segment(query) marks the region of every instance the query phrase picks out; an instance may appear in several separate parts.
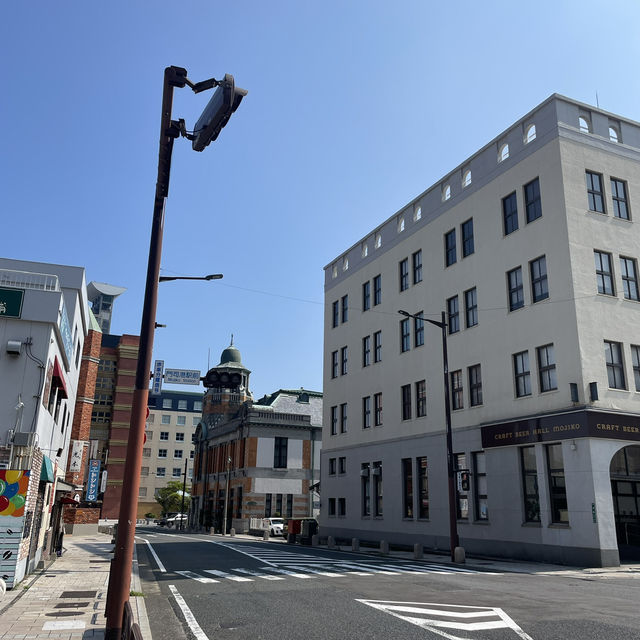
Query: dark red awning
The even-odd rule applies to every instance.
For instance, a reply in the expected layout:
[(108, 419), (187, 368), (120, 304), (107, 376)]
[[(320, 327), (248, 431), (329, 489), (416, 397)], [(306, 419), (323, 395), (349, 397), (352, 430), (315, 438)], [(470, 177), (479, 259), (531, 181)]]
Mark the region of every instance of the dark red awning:
[(54, 362), (53, 374), (52, 376), (53, 382), (60, 390), (58, 396), (64, 398), (68, 398), (67, 390), (63, 372), (58, 359), (56, 355)]

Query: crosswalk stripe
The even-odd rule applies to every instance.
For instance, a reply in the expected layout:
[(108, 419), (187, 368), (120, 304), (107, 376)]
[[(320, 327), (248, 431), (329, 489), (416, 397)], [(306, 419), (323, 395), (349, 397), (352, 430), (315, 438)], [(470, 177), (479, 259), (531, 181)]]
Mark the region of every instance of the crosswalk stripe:
[(270, 568), (269, 570), (274, 572), (281, 573), (285, 575), (289, 575), (296, 578), (303, 579), (312, 579), (316, 576), (310, 575), (306, 575), (308, 574), (294, 572), (286, 569), (276, 568)]
[(307, 566), (287, 565), (297, 570), (330, 577), (344, 577), (345, 574), (319, 570), (316, 568), (311, 568)]
[(240, 568), (234, 568), (230, 570), (246, 574), (268, 580), (284, 580), (284, 578), (277, 576), (269, 575), (246, 569)]
[(380, 569), (372, 566), (354, 563), (347, 562), (343, 562), (341, 566), (349, 567), (354, 568), (358, 570), (366, 570), (367, 572), (384, 574), (389, 575), (399, 575), (402, 574), (398, 571), (391, 571), (384, 569)]
[(234, 581), (241, 582), (252, 582), (253, 579), (244, 577), (234, 576), (225, 572), (216, 570), (203, 570), (207, 573)]
[(174, 572), (184, 576), (195, 580), (201, 583), (218, 583), (219, 581), (214, 579), (201, 576), (199, 574), (189, 571), (178, 571)]

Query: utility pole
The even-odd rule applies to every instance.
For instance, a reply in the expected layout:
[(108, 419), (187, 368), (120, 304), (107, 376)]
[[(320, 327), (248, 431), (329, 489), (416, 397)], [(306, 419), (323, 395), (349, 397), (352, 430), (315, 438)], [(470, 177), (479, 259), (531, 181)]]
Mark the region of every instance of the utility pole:
[(230, 482), (230, 467), (232, 460), (228, 453), (228, 449), (231, 443), (227, 443), (227, 454), (226, 477), (226, 484), (224, 505), (223, 524), (222, 534), (226, 536), (227, 522), (227, 517), (228, 505)]
[[(188, 463), (189, 459), (188, 456), (185, 460), (184, 476), (182, 494), (181, 507), (180, 511), (181, 515), (184, 513), (184, 506), (186, 489), (187, 471)], [(183, 528), (183, 519), (181, 516), (180, 520), (180, 530), (184, 529)]]

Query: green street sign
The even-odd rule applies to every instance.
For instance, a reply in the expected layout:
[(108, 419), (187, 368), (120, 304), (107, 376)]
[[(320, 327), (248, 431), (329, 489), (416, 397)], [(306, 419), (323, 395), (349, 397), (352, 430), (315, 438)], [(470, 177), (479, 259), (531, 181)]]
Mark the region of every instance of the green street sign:
[(6, 288), (0, 288), (0, 317), (10, 317), (19, 318), (21, 315), (22, 306), (24, 294), (24, 290), (20, 289)]

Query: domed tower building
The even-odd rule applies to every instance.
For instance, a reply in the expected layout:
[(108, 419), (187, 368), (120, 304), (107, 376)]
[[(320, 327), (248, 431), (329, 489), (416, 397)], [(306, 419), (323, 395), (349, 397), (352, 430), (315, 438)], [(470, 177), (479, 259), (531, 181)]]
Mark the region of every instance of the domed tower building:
[(272, 517), (295, 518), (315, 515), (319, 509), (318, 482), (322, 424), (322, 393), (302, 389), (296, 390), (279, 389), (255, 402), (249, 389), (250, 372), (242, 363), (241, 356), (233, 342), (222, 352), (219, 364), (209, 370), (203, 381), (206, 390), (203, 401), (203, 414), (194, 436), (195, 447), (190, 526), (228, 533), (233, 527), (238, 533), (249, 531), (252, 520)]

